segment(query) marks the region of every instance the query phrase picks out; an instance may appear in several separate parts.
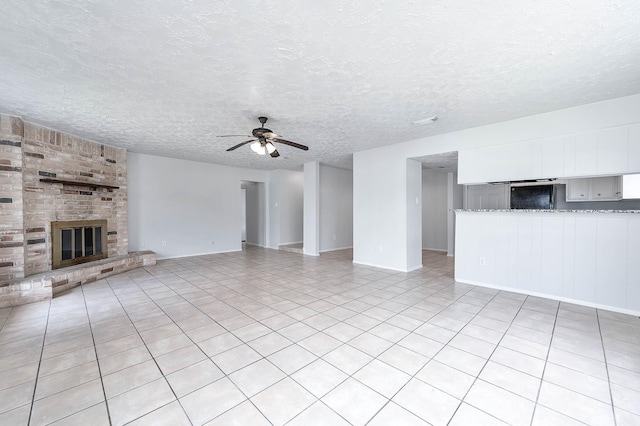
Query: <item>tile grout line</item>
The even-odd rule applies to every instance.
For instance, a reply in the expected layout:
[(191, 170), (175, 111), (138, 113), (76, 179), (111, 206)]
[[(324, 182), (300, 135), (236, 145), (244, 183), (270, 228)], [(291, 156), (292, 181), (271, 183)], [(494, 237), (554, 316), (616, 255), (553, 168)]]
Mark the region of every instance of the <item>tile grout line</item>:
[[(536, 410), (538, 406), (539, 402), (539, 398), (541, 391), (548, 362), (548, 360), (552, 345), (555, 334), (555, 329), (556, 327), (561, 304), (563, 302), (559, 302), (557, 307), (550, 339), (548, 346), (542, 373), (540, 379), (540, 383), (538, 389), (530, 423), (531, 426), (533, 426), (533, 422), (535, 417)], [(569, 416), (568, 417), (573, 418)]]
[(47, 315), (47, 319), (45, 327), (45, 331), (42, 338), (42, 347), (38, 363), (38, 367), (36, 373), (33, 392), (31, 400), (31, 403), (28, 420), (27, 424), (31, 424), (31, 420), (33, 415), (33, 408), (35, 404), (35, 397), (37, 389), (40, 367), (41, 369), (42, 359), (44, 352), (46, 339), (47, 331), (49, 323), (49, 318), (51, 310), (51, 306), (52, 302), (50, 299), (48, 303)]
[(100, 365), (93, 329), (91, 318), (89, 312), (86, 301), (85, 293), (82, 284), (80, 286), (82, 294), (83, 303), (87, 317), (91, 334), (93, 345), (94, 352), (96, 359), (96, 363), (98, 370), (101, 385), (104, 398), (105, 406), (107, 412), (107, 416), (110, 426), (112, 423), (111, 414), (109, 409), (109, 405), (105, 391), (103, 377)]
[(0, 324), (0, 332), (2, 332), (9, 318), (13, 312), (14, 311), (14, 307), (12, 306), (7, 308), (9, 309), (9, 313), (3, 318), (2, 324)]
[(596, 309), (596, 318), (598, 323), (598, 327), (603, 354), (604, 360), (605, 369), (607, 374), (607, 380), (609, 392), (609, 396), (611, 401), (611, 408), (613, 417), (614, 425), (617, 425), (616, 410), (614, 403), (613, 396), (613, 392), (611, 387), (611, 383), (609, 371), (609, 365), (608, 365), (604, 339), (602, 335), (602, 331), (600, 319), (599, 311), (600, 310)]

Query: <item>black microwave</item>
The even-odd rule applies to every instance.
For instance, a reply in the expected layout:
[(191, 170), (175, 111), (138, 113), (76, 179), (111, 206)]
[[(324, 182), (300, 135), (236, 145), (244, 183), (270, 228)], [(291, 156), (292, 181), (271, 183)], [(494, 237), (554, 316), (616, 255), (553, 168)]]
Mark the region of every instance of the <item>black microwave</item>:
[(511, 187), (510, 202), (511, 209), (554, 209), (555, 193), (554, 185), (535, 185), (531, 186), (515, 186)]

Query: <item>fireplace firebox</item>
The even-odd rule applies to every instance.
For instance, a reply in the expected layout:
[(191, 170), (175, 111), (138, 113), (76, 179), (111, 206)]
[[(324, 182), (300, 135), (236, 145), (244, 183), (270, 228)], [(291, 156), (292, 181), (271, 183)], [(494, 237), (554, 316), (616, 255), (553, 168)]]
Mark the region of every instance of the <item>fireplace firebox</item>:
[(57, 221), (51, 223), (52, 237), (52, 269), (56, 269), (105, 258), (107, 257), (107, 220), (81, 220), (79, 221)]

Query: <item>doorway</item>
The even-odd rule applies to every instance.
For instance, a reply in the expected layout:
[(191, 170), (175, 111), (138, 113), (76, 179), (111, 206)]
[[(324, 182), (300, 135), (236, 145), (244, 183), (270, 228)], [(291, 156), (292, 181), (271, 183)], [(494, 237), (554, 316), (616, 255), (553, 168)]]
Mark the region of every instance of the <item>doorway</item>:
[(459, 209), (463, 207), (463, 186), (457, 184), (457, 170), (458, 156), (456, 151), (419, 157), (415, 159), (422, 163), (422, 249), (436, 251), (445, 252), (450, 256), (454, 256), (455, 246), (455, 218), (454, 209)]

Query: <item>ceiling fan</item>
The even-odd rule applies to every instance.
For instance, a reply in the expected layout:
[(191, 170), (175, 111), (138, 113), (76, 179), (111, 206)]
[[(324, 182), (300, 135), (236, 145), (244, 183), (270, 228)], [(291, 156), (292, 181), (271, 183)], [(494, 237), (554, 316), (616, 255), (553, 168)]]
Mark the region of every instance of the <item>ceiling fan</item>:
[[(262, 127), (253, 129), (251, 137), (255, 138), (246, 141), (233, 146), (225, 151), (232, 151), (248, 143), (255, 142), (251, 145), (251, 149), (259, 155), (264, 155), (268, 152), (271, 157), (279, 157), (280, 155), (275, 147), (274, 143), (279, 143), (287, 145), (307, 151), (309, 149), (307, 146), (286, 140), (281, 138), (271, 130), (264, 127), (264, 125), (268, 119), (267, 117), (258, 117)], [(216, 137), (231, 137), (244, 136), (246, 135), (224, 135)]]

